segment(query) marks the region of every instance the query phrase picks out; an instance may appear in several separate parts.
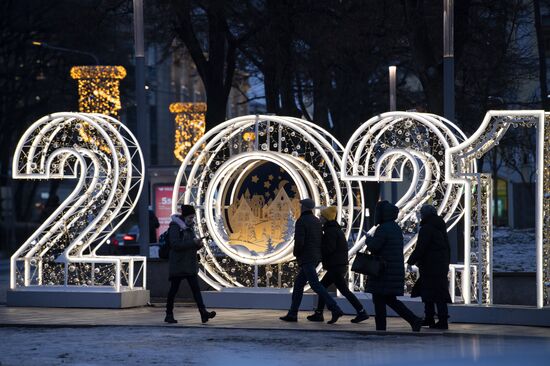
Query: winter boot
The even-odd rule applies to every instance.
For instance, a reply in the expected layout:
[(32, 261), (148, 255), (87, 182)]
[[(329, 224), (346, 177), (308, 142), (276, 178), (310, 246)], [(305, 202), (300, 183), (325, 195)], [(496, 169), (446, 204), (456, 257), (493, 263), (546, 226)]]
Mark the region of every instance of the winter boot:
[(326, 323), (328, 324), (333, 324), (337, 322), (339, 318), (343, 316), (344, 314), (342, 310), (338, 308), (338, 309), (332, 311), (332, 315), (331, 319)]
[(315, 310), (314, 314), (307, 316), (307, 320), (314, 322), (320, 322), (324, 321), (323, 311)]
[(445, 317), (440, 317), (437, 323), (435, 323), (428, 328), (432, 329), (447, 330), (448, 328), (448, 316), (443, 316)]
[(435, 323), (435, 321), (433, 317), (426, 317), (423, 319), (422, 326), (428, 326), (430, 327), (434, 325)]
[(418, 317), (410, 323), (411, 327), (413, 332), (419, 332), (421, 329), (423, 323), (423, 319)]
[(355, 318), (351, 319), (351, 322), (354, 323), (359, 323), (363, 321), (368, 319), (369, 317), (365, 309), (362, 309), (362, 310), (358, 312)]
[(297, 315), (292, 314), (288, 313), (288, 314), (284, 316), (279, 318), (281, 320), (287, 322), (297, 322)]
[(204, 323), (208, 322), (208, 320), (213, 318), (216, 316), (216, 312), (214, 311), (208, 312), (204, 307), (203, 309), (199, 309), (200, 314), (202, 323)]
[(177, 323), (179, 322), (174, 318), (173, 313), (166, 313), (166, 316), (164, 320), (167, 323), (172, 323), (170, 324)]

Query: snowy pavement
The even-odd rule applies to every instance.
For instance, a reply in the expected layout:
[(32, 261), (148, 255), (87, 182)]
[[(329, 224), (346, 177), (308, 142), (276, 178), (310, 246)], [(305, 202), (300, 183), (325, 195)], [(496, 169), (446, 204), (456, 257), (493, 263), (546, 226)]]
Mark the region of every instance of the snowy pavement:
[(421, 363), (425, 365), (462, 365), (466, 364), (512, 366), (546, 365), (550, 355), (550, 338), (533, 338), (477, 336), (443, 336), (417, 337), (393, 335), (384, 336), (326, 332), (309, 332), (270, 330), (240, 330), (197, 328), (143, 327), (94, 327), (85, 328), (0, 328), (0, 361), (1, 365), (129, 365), (236, 365), (240, 366), (303, 365), (412, 365)]
[(494, 228), (493, 235), (493, 270), (496, 272), (536, 272), (536, 251), (535, 230), (531, 229), (513, 230), (507, 227)]

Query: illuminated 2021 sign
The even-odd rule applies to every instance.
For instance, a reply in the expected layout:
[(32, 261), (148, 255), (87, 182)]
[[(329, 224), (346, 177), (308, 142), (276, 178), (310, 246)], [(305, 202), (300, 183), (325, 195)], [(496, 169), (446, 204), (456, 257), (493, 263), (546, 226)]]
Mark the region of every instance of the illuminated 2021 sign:
[[(537, 127), (536, 187), (537, 305), (541, 307), (549, 302), (548, 287), (550, 280), (550, 132), (543, 111), (489, 111), (476, 133), (468, 138), (452, 123), (439, 116), (419, 113), (391, 112), (377, 115), (359, 127), (345, 147), (326, 131), (312, 123), (291, 117), (263, 116), (244, 116), (227, 121), (208, 132), (193, 146), (181, 165), (175, 185), (172, 208), (175, 213), (180, 203), (196, 206), (199, 235), (209, 237), (209, 244), (200, 254), (200, 276), (214, 288), (241, 287), (290, 288), (297, 267), (292, 254), (293, 245), (292, 232), (299, 198), (312, 197), (318, 206), (338, 206), (338, 218), (351, 244), (349, 255), (351, 260), (364, 243), (364, 194), (361, 181), (410, 181), (410, 187), (397, 203), (400, 208), (399, 222), (406, 236), (405, 255), (410, 255), (416, 241), (416, 212), (424, 203), (434, 204), (451, 229), (463, 216), (465, 225), (465, 258), (462, 268), (461, 285), (464, 302), (490, 303), (492, 296), (491, 176), (477, 172), (476, 161), (499, 142), (510, 126)], [(79, 179), (75, 190), (11, 258), (11, 288), (110, 288), (116, 291), (135, 285), (134, 264), (141, 262), (144, 276), (145, 259), (141, 257), (101, 257), (95, 254), (99, 247), (130, 213), (141, 190), (143, 162), (137, 142), (131, 133), (117, 121), (109, 117), (91, 114), (59, 113), (44, 117), (29, 128), (19, 142), (13, 164), (14, 179)], [(364, 286), (362, 276), (351, 276), (351, 284), (357, 291)]]

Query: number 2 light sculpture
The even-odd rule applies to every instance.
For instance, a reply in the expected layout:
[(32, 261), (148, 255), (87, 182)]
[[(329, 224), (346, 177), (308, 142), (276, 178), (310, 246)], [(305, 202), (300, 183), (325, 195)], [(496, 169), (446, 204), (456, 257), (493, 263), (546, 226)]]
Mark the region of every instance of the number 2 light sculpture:
[(143, 157), (136, 139), (128, 129), (114, 118), (105, 115), (67, 112), (51, 114), (40, 119), (28, 128), (18, 143), (13, 162), (13, 178), (35, 180), (64, 179), (68, 178), (77, 180), (75, 189), (55, 210), (14, 254), (11, 258), (10, 289), (14, 290), (53, 291), (51, 290), (90, 292), (101, 290), (116, 292), (136, 288), (145, 288), (146, 257), (130, 256), (126, 257), (97, 255), (97, 251), (132, 212), (143, 185)]

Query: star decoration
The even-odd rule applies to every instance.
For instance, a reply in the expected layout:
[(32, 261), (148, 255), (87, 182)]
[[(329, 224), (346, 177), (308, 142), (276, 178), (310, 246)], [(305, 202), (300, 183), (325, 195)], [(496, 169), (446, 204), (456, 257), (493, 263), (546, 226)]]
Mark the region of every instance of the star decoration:
[(292, 192), (297, 193), (297, 186), (293, 185), (292, 184), (291, 190)]
[(257, 175), (253, 176), (252, 177), (251, 179), (253, 183), (258, 183), (259, 179)]
[(274, 176), (273, 175), (269, 175), (268, 178), (270, 181), (274, 179)]
[(264, 183), (264, 187), (268, 189), (270, 188), (271, 184), (269, 181), (265, 181)]

